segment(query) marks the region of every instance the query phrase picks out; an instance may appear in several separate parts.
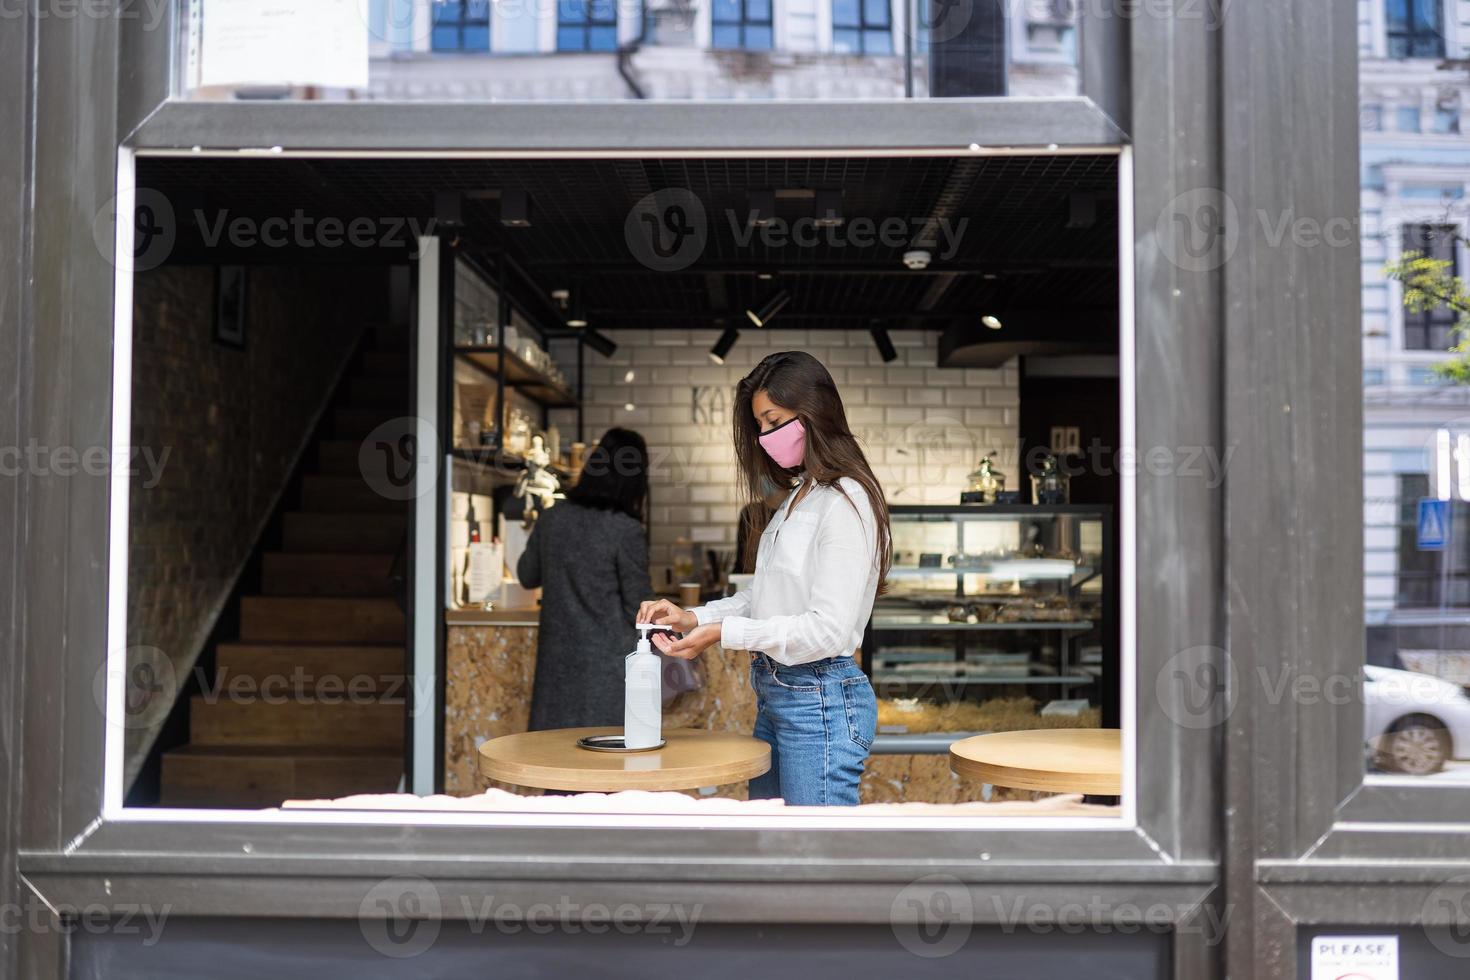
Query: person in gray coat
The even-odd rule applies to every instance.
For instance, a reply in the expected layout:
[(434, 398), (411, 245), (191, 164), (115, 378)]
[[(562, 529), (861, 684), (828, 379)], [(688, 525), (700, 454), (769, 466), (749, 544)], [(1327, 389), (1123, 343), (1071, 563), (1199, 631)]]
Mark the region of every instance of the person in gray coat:
[(634, 625), (641, 601), (652, 597), (643, 515), (648, 494), (647, 451), (644, 439), (635, 432), (613, 427), (588, 456), (579, 480), (566, 497), (539, 517), (516, 568), (522, 586), (543, 589), (536, 665), (529, 728), (535, 730), (590, 726), (622, 726), (624, 706), (624, 658), (635, 649), (638, 635)]

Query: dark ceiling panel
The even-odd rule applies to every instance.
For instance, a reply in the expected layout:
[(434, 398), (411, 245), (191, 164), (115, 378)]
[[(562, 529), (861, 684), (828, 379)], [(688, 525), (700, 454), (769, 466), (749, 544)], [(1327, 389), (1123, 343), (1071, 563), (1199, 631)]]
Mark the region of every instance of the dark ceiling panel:
[[(232, 160), (159, 157), (138, 160), (139, 184), (165, 192), (188, 223), (194, 210), (259, 218), (303, 212), (313, 217), (429, 220), (437, 191), (469, 194), (463, 205), (462, 247), (489, 254), (505, 252), (524, 268), (544, 297), (554, 288), (575, 288), (596, 321), (608, 325), (686, 326), (733, 318), (777, 288), (789, 289), (794, 299), (781, 316), (808, 327), (939, 326), (1003, 306), (1105, 311), (1117, 309), (1117, 166), (1112, 155), (888, 158), (513, 160), (376, 159)], [(707, 214), (707, 241), (696, 262), (680, 272), (659, 272), (640, 265), (627, 247), (624, 226), (630, 212), (645, 195), (665, 188), (685, 188), (697, 195)], [(750, 191), (779, 191), (775, 213), (789, 223), (811, 218), (816, 208), (811, 193), (840, 189), (845, 225), (832, 231), (816, 229), (816, 243), (775, 242), (745, 226)], [(524, 190), (531, 199), (531, 228), (512, 229), (499, 224), (499, 202), (486, 194), (506, 189)], [(905, 269), (901, 256), (934, 219), (944, 220), (927, 271)], [(1091, 227), (1068, 228), (1069, 200), (1074, 193), (1092, 196), (1096, 213)], [(221, 253), (204, 251), (185, 229), (179, 253), (183, 261), (229, 261)], [(876, 230), (884, 221), (894, 240), (853, 240), (864, 223)], [(948, 288), (935, 289), (935, 275), (953, 274)], [(315, 256), (292, 253), (286, 261), (306, 261)], [(757, 272), (775, 273), (775, 280), (757, 279)], [(282, 260), (255, 253), (251, 261)]]

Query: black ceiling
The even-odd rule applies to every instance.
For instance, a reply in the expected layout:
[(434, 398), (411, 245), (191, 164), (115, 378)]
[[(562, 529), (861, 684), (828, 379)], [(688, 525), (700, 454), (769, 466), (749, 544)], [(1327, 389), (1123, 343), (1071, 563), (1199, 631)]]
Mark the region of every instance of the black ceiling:
[[(577, 291), (594, 326), (693, 326), (740, 317), (740, 311), (782, 286), (793, 296), (779, 323), (804, 327), (937, 327), (1005, 307), (1066, 315), (1086, 312), (1093, 322), (1117, 323), (1117, 169), (1115, 157), (1046, 155), (993, 157), (537, 160), (144, 158), (138, 164), (139, 186), (163, 192), (182, 221), (173, 261), (209, 263), (362, 259), (345, 249), (232, 250), (206, 247), (192, 215), (263, 218), (304, 213), (314, 218), (367, 218), (427, 221), (435, 215), (436, 192), (465, 193), (458, 244), (473, 256), (510, 255), (543, 298), (559, 287)], [(696, 260), (681, 271), (658, 271), (638, 262), (624, 235), (628, 215), (647, 194), (680, 187), (695, 194), (706, 211), (708, 235)], [(773, 245), (757, 235), (742, 243), (751, 190), (777, 190), (777, 214), (789, 222), (812, 216), (815, 202), (802, 192), (841, 189), (844, 226), (810, 244)], [(910, 272), (900, 260), (924, 219), (946, 218), (956, 237), (939, 239), (927, 271)], [(531, 201), (531, 226), (504, 228), (493, 192), (524, 189)], [(862, 218), (901, 231), (889, 241), (850, 242)], [(1068, 221), (1075, 195), (1096, 210), (1092, 221)]]

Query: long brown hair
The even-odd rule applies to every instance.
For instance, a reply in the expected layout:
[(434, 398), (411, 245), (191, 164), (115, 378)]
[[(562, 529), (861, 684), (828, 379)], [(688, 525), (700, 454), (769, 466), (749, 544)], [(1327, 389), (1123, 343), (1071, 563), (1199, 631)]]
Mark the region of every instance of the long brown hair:
[[(831, 374), (819, 360), (804, 351), (789, 351), (769, 354), (737, 385), (734, 410), (734, 446), (748, 504), (760, 503), (772, 487), (787, 488), (799, 470), (782, 468), (760, 447), (759, 427), (752, 410), (753, 395), (763, 390), (774, 403), (796, 414), (805, 429), (805, 456), (802, 468), (818, 485), (835, 487), (845, 495), (837, 481), (848, 476), (863, 488), (871, 506), (877, 532), (881, 595), (891, 564), (891, 541), (888, 509), (883, 491), (849, 425), (840, 395)], [(746, 541), (746, 566), (753, 568), (761, 533), (770, 518), (763, 505), (748, 508), (754, 519)]]

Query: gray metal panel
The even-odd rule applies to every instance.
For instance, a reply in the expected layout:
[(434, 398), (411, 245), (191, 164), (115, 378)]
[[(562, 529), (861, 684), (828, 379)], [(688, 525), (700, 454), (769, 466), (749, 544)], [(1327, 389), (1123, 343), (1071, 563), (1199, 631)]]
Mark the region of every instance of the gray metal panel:
[[(1351, 219), (1358, 213), (1356, 23), (1352, 9), (1332, 0), (1299, 0), (1290, 4), (1236, 4), (1222, 20), (1222, 178), (1214, 223), (1223, 226), (1225, 442), (1237, 450), (1226, 481), (1226, 578), (1234, 708), (1227, 726), (1226, 895), (1248, 927), (1232, 932), (1225, 951), (1229, 975), (1292, 977), (1297, 970), (1294, 918), (1256, 884), (1255, 859), (1299, 857), (1330, 828), (1337, 805), (1362, 780), (1361, 707), (1317, 698), (1274, 698), (1264, 679), (1352, 677), (1363, 661), (1361, 494), (1356, 462), (1362, 441), (1361, 350), (1355, 339), (1342, 343), (1343, 326), (1359, 322), (1359, 251)], [(1274, 243), (1266, 232), (1284, 218), (1340, 222), (1350, 241), (1340, 248), (1286, 236)]]
[(1095, 104), (1084, 98), (1033, 99), (1002, 98), (863, 102), (716, 102), (579, 104), (235, 103), (172, 102), (164, 106), (131, 137), (134, 148), (227, 150), (275, 147), (321, 151), (356, 150), (436, 152), (581, 151), (637, 151), (641, 153), (712, 150), (736, 153), (769, 150), (967, 149), (973, 142), (985, 147), (1116, 147), (1124, 141), (1122, 133)]
[[(1220, 407), (1220, 311), (1218, 270), (1185, 265), (1160, 236), (1160, 216), (1169, 214), (1180, 194), (1218, 183), (1219, 140), (1213, 105), (1217, 91), (1215, 38), (1192, 18), (1142, 16), (1132, 19), (1133, 74), (1149, 83), (1133, 86), (1133, 128), (1137, 361), (1137, 445), (1141, 455), (1158, 446), (1175, 454), (1205, 447), (1223, 459)], [(1196, 668), (1195, 659), (1225, 645), (1220, 568), (1224, 557), (1221, 492), (1205, 478), (1166, 472), (1156, 476), (1140, 466), (1138, 477), (1137, 661), (1140, 758), (1144, 781), (1139, 794), (1140, 819), (1146, 826), (1173, 829), (1160, 843), (1172, 852), (1193, 858), (1218, 854), (1218, 726), (1190, 699), (1200, 694), (1178, 679)], [(1168, 773), (1162, 784), (1149, 781), (1149, 771), (1160, 764)]]
[(128, 134), (167, 100), (171, 92), (172, 69), (176, 61), (174, 40), (178, 35), (181, 2), (148, 0), (133, 3), (118, 15), (119, 52), (118, 67), (118, 132)]
[(1078, 51), (1079, 89), (1082, 96), (1089, 98), (1123, 131), (1132, 133), (1133, 98), (1130, 81), (1130, 36), (1132, 29), (1131, 18), (1123, 15), (1123, 5), (1100, 3), (1085, 3), (1078, 6)]
[[(0, 145), (9, 149), (0, 156), (0, 447), (21, 446), (24, 362), (29, 341), (26, 296), (29, 215), (27, 206), (31, 77), (29, 8), (22, 7), (19, 18), (0, 31), (0, 90), (9, 94), (0, 100)], [(18, 903), (22, 888), (16, 865), (23, 711), (24, 661), (20, 647), (19, 621), (25, 606), (24, 579), (18, 574), (21, 536), (12, 529), (20, 529), (24, 481), (21, 477), (0, 476), (0, 527), (13, 530), (0, 535), (0, 905)], [(0, 976), (18, 976), (20, 937), (10, 929), (0, 929)]]
[(1053, 914), (1082, 905), (1093, 910), (1089, 923), (1154, 907), (1166, 922), (1190, 918), (1211, 890), (1210, 884), (1089, 883), (1081, 893), (1076, 882), (1007, 884), (961, 882), (942, 869), (931, 869), (925, 882), (918, 876), (891, 881), (821, 882), (787, 880), (774, 865), (762, 881), (679, 880), (605, 881), (575, 877), (530, 880), (499, 877), (450, 877), (409, 869), (374, 875), (304, 873), (296, 875), (218, 874), (204, 881), (192, 875), (113, 875), (104, 873), (70, 876), (40, 875), (36, 884), (49, 900), (60, 900), (82, 907), (125, 907), (166, 908), (176, 916), (357, 918), (370, 891), (391, 880), (425, 882), (440, 899), (444, 916), (463, 918), (489, 899), (522, 907), (562, 902), (702, 905), (702, 917), (710, 922), (885, 923), (892, 921), (900, 895), (920, 888), (927, 895), (969, 896), (969, 917), (974, 923), (1001, 924), (1017, 913)]
[[(35, 74), (36, 109), (32, 288), (34, 343), (27, 379), (26, 437), (45, 447), (110, 447), (112, 300), (113, 267), (94, 241), (93, 224), (110, 202), (115, 181), (116, 19), (110, 16), (38, 17)], [(22, 574), (31, 600), (21, 637), (27, 663), (23, 756), (21, 836), (27, 847), (62, 847), (93, 823), (101, 809), (103, 716), (91, 690), (105, 656), (109, 477), (53, 474), (29, 479)]]
[[(1339, 821), (1361, 823), (1400, 824), (1395, 833), (1386, 833), (1387, 828), (1379, 828), (1381, 836), (1410, 836), (1431, 829), (1425, 826), (1415, 830), (1414, 824), (1462, 824), (1470, 812), (1470, 788), (1461, 786), (1412, 784), (1396, 781), (1366, 783), (1344, 803), (1337, 813)], [(1402, 853), (1417, 855), (1411, 846)]]

